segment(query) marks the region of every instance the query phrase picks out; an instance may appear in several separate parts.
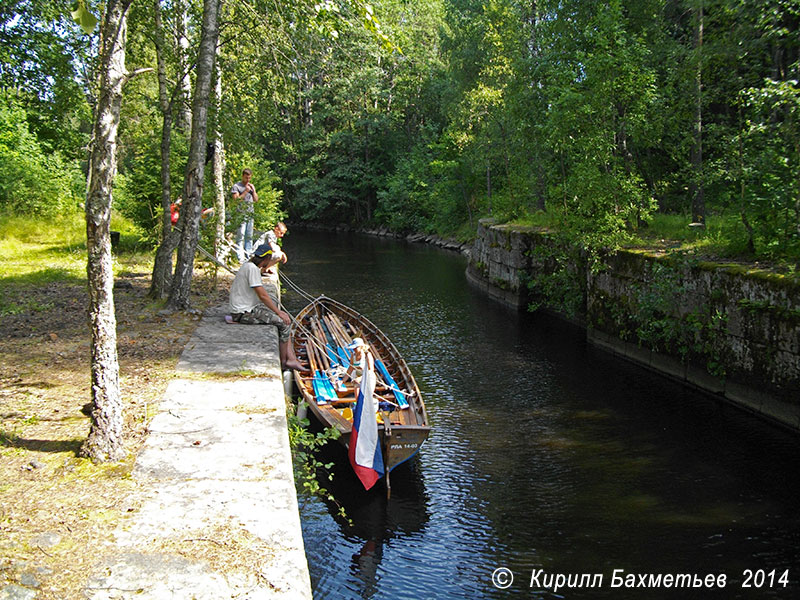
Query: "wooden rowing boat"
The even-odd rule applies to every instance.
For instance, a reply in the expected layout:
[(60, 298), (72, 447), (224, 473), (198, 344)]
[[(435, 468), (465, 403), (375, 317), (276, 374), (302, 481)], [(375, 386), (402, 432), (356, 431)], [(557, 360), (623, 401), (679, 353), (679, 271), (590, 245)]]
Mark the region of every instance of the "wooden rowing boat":
[(341, 377), (349, 364), (347, 346), (356, 338), (361, 338), (370, 346), (375, 362), (378, 383), (375, 392), (381, 408), (376, 416), (388, 488), (390, 471), (415, 456), (430, 433), (430, 428), (424, 402), (413, 376), (404, 360), (387, 336), (365, 317), (346, 305), (323, 296), (314, 300), (299, 312), (292, 326), (292, 342), (299, 362), (305, 365), (305, 369), (293, 371), (296, 385), (309, 408), (324, 427), (335, 427), (341, 434), (339, 441), (348, 448), (358, 385), (348, 377)]

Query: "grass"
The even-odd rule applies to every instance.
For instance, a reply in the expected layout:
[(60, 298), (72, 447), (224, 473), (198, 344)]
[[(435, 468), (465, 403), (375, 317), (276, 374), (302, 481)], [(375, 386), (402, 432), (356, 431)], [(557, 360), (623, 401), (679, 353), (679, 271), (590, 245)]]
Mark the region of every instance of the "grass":
[(630, 245), (634, 247), (645, 247), (653, 245), (667, 245), (673, 248), (723, 258), (755, 259), (748, 253), (746, 239), (747, 234), (739, 218), (731, 216), (708, 216), (705, 228), (697, 228), (689, 227), (690, 218), (680, 215), (654, 214), (651, 222), (635, 231)]
[[(722, 256), (742, 255), (746, 246), (745, 230), (739, 219), (727, 216), (708, 216), (705, 229), (689, 227), (690, 218), (680, 215), (671, 215), (656, 213), (650, 222), (630, 232), (629, 247), (639, 247), (656, 246), (688, 250), (700, 250)], [(514, 224), (531, 227), (558, 228), (560, 224), (558, 214), (539, 211), (513, 221)]]
[[(82, 590), (105, 544), (111, 544), (113, 530), (138, 502), (136, 486), (129, 473), (157, 406), (175, 372), (177, 360), (197, 322), (188, 314), (161, 315), (161, 305), (147, 298), (153, 257), (130, 224), (116, 218), (112, 228), (121, 231), (121, 242), (114, 254), (115, 280), (126, 284), (115, 289), (120, 386), (124, 404), (124, 433), (128, 458), (120, 463), (97, 465), (79, 456), (79, 450), (88, 433), (91, 421), (81, 409), (90, 399), (90, 334), (86, 319), (87, 302), (85, 225), (79, 212), (48, 221), (15, 217), (0, 218), (0, 399), (0, 590), (8, 584), (19, 584), (25, 574), (33, 573), (41, 583), (36, 598), (61, 600), (85, 597)], [(200, 305), (219, 301), (225, 295), (210, 272), (198, 267), (193, 278), (193, 300)], [(42, 544), (42, 534), (54, 534), (59, 541), (51, 545)]]
[[(84, 214), (78, 212), (61, 215), (56, 219), (48, 219), (13, 216), (0, 217), (0, 278), (3, 284), (0, 290), (0, 317), (26, 313), (42, 313), (54, 308), (53, 303), (28, 293), (29, 288), (43, 288), (58, 283), (86, 284), (87, 251)], [(145, 269), (151, 270), (152, 251), (142, 239), (134, 226), (121, 217), (113, 217), (111, 228), (121, 233), (119, 246), (114, 250), (114, 276), (125, 276)]]
[[(738, 215), (708, 215), (704, 228), (688, 227), (691, 220), (688, 216), (656, 213), (649, 222), (629, 232), (629, 239), (624, 248), (655, 252), (660, 254), (678, 252), (690, 254), (708, 263), (749, 265), (754, 272), (771, 272), (780, 277), (786, 276), (795, 277), (800, 263), (800, 257), (789, 254), (777, 256), (765, 253), (753, 253), (749, 250), (747, 233)], [(558, 229), (560, 224), (556, 213), (546, 213), (539, 211), (513, 221), (514, 225)]]
[(86, 266), (86, 254), (85, 231), (81, 230), (81, 222), (78, 214), (64, 216), (54, 222), (14, 216), (0, 218), (0, 254), (2, 261), (0, 276), (4, 280), (22, 278), (23, 283), (42, 285), (68, 277), (78, 279), (85, 278)]
[[(2, 260), (0, 276), (4, 280), (16, 276), (26, 276), (32, 284), (43, 284), (63, 279), (64, 275), (86, 280), (86, 227), (84, 213), (76, 212), (59, 215), (52, 219), (25, 217), (14, 215), (0, 217), (0, 256)], [(114, 251), (117, 257), (116, 270), (123, 270), (132, 264), (139, 264), (152, 260), (152, 251), (134, 226), (122, 217), (116, 215), (112, 218), (111, 229), (120, 232), (120, 244)]]
[(511, 221), (512, 224), (521, 226), (550, 228), (557, 229), (560, 224), (559, 219), (557, 214), (553, 212), (538, 211), (534, 211)]

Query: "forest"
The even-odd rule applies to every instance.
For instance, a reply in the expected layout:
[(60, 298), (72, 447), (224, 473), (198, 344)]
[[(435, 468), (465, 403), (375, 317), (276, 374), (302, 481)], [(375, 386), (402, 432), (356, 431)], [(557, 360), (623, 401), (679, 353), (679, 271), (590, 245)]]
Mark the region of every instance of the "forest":
[[(251, 168), (261, 196), (258, 219), (263, 228), (277, 218), (469, 237), (482, 216), (555, 225), (589, 247), (617, 247), (658, 214), (682, 215), (687, 225), (721, 215), (736, 226), (735, 252), (746, 256), (796, 261), (800, 251), (800, 0), (374, 0), (292, 0), (123, 0), (128, 7), (125, 65), (112, 210), (132, 220), (154, 249), (168, 234), (164, 211), (182, 192), (190, 150), (204, 11), (218, 10), (218, 28), (208, 109), (202, 206), (223, 200), (245, 166)], [(109, 2), (54, 0), (9, 0), (0, 6), (0, 205), (4, 213), (48, 217), (67, 211), (80, 211), (86, 201), (93, 119), (99, 102), (101, 27)]]

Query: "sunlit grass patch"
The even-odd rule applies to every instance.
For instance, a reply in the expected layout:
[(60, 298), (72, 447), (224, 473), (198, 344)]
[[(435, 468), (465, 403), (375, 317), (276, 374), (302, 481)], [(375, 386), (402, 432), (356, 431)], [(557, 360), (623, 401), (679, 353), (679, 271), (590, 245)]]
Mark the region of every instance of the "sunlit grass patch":
[(512, 224), (522, 226), (550, 228), (557, 229), (560, 223), (560, 216), (557, 212), (551, 211), (547, 212), (539, 210), (525, 214), (525, 215), (511, 221)]
[[(6, 288), (18, 285), (30, 285), (39, 286), (58, 281), (85, 282), (87, 262), (86, 227), (83, 213), (77, 212), (61, 215), (58, 219), (46, 220), (17, 216), (0, 216), (0, 279)], [(112, 221), (112, 230), (120, 231), (120, 241), (114, 253), (114, 270), (117, 275), (130, 273), (152, 263), (152, 248), (141, 237), (135, 227), (125, 219), (114, 217)], [(10, 299), (0, 292), (0, 314), (15, 314), (21, 311), (37, 309), (27, 302)]]
[(45, 284), (53, 281), (74, 278), (85, 278), (86, 264), (85, 226), (78, 214), (66, 215), (56, 221), (45, 221), (13, 216), (0, 218), (0, 254), (2, 261), (0, 276), (4, 279), (25, 277), (24, 283), (35, 285)]
[(711, 215), (706, 219), (705, 227), (691, 226), (691, 219), (685, 215), (661, 214), (657, 213), (653, 215), (649, 223), (635, 231), (632, 245), (665, 244), (672, 248), (717, 256), (723, 258), (736, 256), (741, 257), (747, 253), (746, 242), (746, 232), (740, 219), (734, 215), (719, 216)]

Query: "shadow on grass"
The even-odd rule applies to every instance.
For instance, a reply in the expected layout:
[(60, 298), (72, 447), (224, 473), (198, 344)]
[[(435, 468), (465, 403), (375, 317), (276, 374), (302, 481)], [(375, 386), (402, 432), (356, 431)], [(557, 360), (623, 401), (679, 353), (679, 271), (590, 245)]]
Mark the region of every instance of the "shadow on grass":
[(59, 268), (46, 268), (34, 272), (17, 275), (12, 275), (0, 278), (0, 286), (19, 287), (32, 286), (55, 283), (55, 282), (79, 284), (85, 285), (86, 279), (85, 275), (79, 276)]
[(31, 451), (54, 453), (70, 452), (77, 457), (84, 440), (80, 439), (64, 440), (51, 440), (29, 439), (7, 434), (0, 433), (0, 446), (11, 448), (19, 448)]

